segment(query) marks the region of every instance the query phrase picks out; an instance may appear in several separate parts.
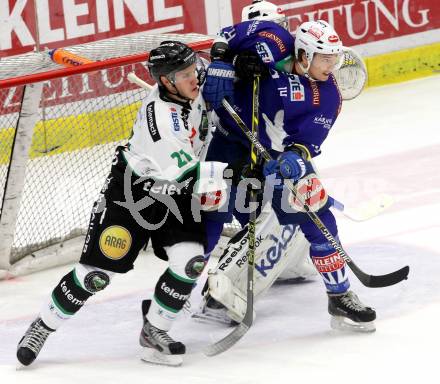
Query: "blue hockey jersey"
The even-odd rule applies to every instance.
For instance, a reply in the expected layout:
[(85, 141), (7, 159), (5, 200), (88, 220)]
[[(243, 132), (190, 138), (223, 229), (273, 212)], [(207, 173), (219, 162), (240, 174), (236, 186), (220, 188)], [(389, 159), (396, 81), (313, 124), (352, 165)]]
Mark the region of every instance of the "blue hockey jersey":
[[(342, 100), (335, 78), (332, 74), (326, 82), (314, 81), (302, 76), (280, 72), (273, 70), (271, 77), (261, 80), (259, 100), (259, 140), (266, 148), (279, 152), (284, 151), (285, 147), (295, 143), (306, 147), (312, 157), (319, 155), (321, 151), (321, 146), (336, 120), (341, 108)], [(241, 81), (236, 84), (234, 95), (235, 102), (233, 106), (248, 127), (251, 127), (252, 99), (252, 85)], [(215, 111), (220, 119), (220, 124), (231, 136), (247, 145), (249, 144), (247, 139), (225, 109), (221, 108)]]
[[(247, 21), (222, 29), (220, 34), (228, 41), (229, 47), (235, 54), (245, 50), (249, 50), (257, 53), (270, 69), (271, 76), (261, 81), (259, 100), (260, 121), (259, 138), (262, 144), (267, 148), (279, 152), (284, 151), (285, 147), (294, 144), (299, 144), (305, 147), (309, 152), (311, 157), (320, 155), (322, 145), (341, 110), (342, 100), (335, 78), (332, 74), (326, 82), (314, 81), (305, 77), (276, 70), (276, 63), (280, 62), (293, 55), (295, 38), (285, 29), (274, 22), (266, 21)], [(252, 99), (252, 85), (243, 81), (239, 81), (234, 88), (234, 108), (249, 127), (251, 127)], [(216, 109), (219, 118), (221, 127), (235, 139), (248, 146), (248, 140), (224, 108)]]

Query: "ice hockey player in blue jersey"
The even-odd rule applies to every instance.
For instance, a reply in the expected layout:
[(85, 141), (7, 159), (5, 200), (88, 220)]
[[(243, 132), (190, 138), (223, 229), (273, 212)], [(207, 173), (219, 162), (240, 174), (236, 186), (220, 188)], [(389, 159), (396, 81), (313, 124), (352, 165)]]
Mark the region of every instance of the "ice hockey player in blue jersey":
[[(251, 22), (224, 29), (232, 54), (225, 49), (226, 53), (222, 58), (238, 79), (234, 79), (232, 92), (218, 80), (219, 71), (208, 71), (207, 85), (213, 80), (219, 84), (217, 95), (209, 89), (204, 92), (205, 100), (212, 105), (219, 119), (206, 159), (235, 164), (242, 162), (243, 166), (250, 163), (250, 146), (247, 139), (226, 110), (222, 108), (218, 95), (229, 100), (246, 124), (251, 127), (252, 89), (251, 79), (254, 73), (260, 73), (262, 77), (259, 98), (259, 140), (268, 149), (275, 160), (265, 163), (262, 167), (262, 173), (266, 176), (265, 193), (273, 187), (272, 206), (281, 225), (292, 223), (298, 224), (310, 244), (310, 256), (315, 267), (322, 277), (328, 294), (328, 310), (332, 318), (332, 327), (363, 331), (374, 331), (375, 310), (361, 303), (357, 296), (351, 291), (344, 260), (329, 243), (304, 212), (303, 208), (283, 185), (284, 179), (289, 179), (296, 183), (297, 191), (312, 211), (316, 212), (333, 236), (338, 239), (337, 223), (330, 209), (330, 201), (311, 164), (311, 159), (321, 153), (321, 146), (327, 137), (336, 120), (341, 109), (342, 99), (333, 73), (341, 63), (343, 47), (338, 34), (327, 22), (319, 20), (300, 24), (293, 39), (294, 57), (289, 66), (288, 51), (284, 57), (278, 55), (282, 47), (291, 44), (288, 39), (284, 41), (257, 29), (264, 22)], [(240, 183), (237, 189), (232, 188), (228, 212), (209, 213), (207, 224), (211, 249), (216, 244), (223, 223), (232, 220), (232, 213), (243, 225), (248, 217), (248, 212), (239, 209), (236, 204), (235, 193), (240, 193)], [(274, 43), (261, 48), (261, 43), (269, 40)], [(232, 63), (227, 63), (228, 55), (233, 56)], [(224, 84), (232, 84), (225, 79)], [(266, 53), (269, 46), (270, 54)]]

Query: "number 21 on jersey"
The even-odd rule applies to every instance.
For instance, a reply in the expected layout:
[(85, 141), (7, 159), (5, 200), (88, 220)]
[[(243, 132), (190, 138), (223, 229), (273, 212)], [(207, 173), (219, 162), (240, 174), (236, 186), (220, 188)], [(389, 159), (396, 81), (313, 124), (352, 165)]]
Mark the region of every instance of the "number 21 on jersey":
[(192, 160), (192, 157), (182, 149), (183, 150), (181, 150), (177, 152), (173, 152), (170, 156), (172, 158), (177, 160), (177, 166), (180, 168), (184, 167), (189, 162)]

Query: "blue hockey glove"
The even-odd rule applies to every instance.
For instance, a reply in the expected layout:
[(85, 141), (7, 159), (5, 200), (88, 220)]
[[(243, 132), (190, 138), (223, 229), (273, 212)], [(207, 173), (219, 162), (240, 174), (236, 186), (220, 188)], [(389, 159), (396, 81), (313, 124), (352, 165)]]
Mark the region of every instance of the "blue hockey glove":
[(208, 66), (206, 80), (203, 89), (203, 96), (206, 102), (210, 104), (215, 109), (221, 107), (223, 98), (227, 98), (230, 103), (233, 103), (233, 97), (235, 73), (233, 65), (222, 61), (214, 61)]
[(267, 176), (274, 173), (279, 177), (286, 179), (290, 179), (294, 181), (298, 180), (305, 175), (306, 171), (306, 166), (304, 161), (300, 155), (292, 151), (288, 151), (283, 153), (279, 156), (277, 160), (271, 160), (265, 163), (263, 170), (263, 174)]
[(279, 174), (279, 164), (277, 160), (270, 160), (265, 163), (263, 167), (263, 175), (266, 177), (272, 174)]
[(297, 181), (305, 175), (306, 171), (306, 167), (305, 163), (303, 159), (300, 155), (296, 153), (291, 151), (287, 151), (280, 155), (278, 159), (280, 169), (279, 170), (281, 176), (286, 179), (292, 179), (293, 181)]

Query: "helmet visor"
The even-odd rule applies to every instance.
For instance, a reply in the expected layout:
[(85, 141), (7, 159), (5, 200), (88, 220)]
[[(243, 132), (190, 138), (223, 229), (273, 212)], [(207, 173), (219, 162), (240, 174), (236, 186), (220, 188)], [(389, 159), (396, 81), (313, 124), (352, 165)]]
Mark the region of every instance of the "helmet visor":
[(195, 62), (189, 66), (185, 67), (185, 68), (178, 71), (176, 71), (171, 74), (173, 78), (174, 84), (177, 84), (183, 82), (190, 81), (194, 79), (197, 79), (198, 75), (198, 74)]

